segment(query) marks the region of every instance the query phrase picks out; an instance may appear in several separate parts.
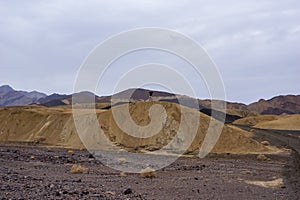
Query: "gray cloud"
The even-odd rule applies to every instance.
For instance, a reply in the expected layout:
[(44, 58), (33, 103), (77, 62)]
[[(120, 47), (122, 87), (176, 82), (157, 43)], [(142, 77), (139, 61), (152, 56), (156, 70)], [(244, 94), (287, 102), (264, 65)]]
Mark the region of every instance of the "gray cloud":
[(183, 1), (177, 0), (159, 1), (141, 0), (107, 1), (36, 1), (0, 1), (0, 27), (0, 84), (10, 84), (16, 88), (30, 90), (39, 90), (49, 93), (54, 92), (71, 93), (78, 68), (90, 51), (99, 43), (112, 35), (122, 31), (138, 27), (152, 26), (168, 28), (179, 31), (193, 38), (205, 47), (218, 66), (223, 77), (226, 88), (228, 99), (232, 101), (250, 102), (262, 98), (269, 98), (277, 94), (299, 93), (299, 79), (300, 69), (299, 65), (300, 39), (300, 2), (295, 0), (282, 0), (274, 1), (270, 0), (258, 1), (251, 0), (239, 1), (235, 0), (223, 1), (219, 0), (213, 1)]

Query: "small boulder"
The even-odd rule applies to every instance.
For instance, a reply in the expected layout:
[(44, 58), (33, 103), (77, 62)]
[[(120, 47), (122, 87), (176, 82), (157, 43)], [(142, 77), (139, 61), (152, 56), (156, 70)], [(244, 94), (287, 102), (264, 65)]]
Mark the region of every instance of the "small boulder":
[(152, 178), (156, 177), (156, 171), (150, 167), (148, 167), (146, 168), (141, 170), (140, 174), (142, 178)]
[(124, 193), (124, 195), (132, 194), (133, 192), (131, 188), (126, 189), (123, 193)]
[(262, 141), (261, 144), (265, 146), (269, 146), (270, 145), (269, 141)]
[(261, 161), (271, 161), (269, 160), (271, 159), (266, 156), (262, 154), (259, 154), (257, 157), (258, 160)]
[(73, 165), (72, 166), (70, 172), (73, 173), (85, 173), (89, 172), (89, 169), (80, 165), (75, 164)]

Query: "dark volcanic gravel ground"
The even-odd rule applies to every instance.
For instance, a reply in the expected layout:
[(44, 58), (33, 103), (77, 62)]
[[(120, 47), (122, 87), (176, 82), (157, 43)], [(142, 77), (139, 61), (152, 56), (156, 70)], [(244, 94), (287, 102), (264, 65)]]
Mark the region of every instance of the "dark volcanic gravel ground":
[[(297, 191), (299, 174), (295, 170), (296, 154), (292, 155), (277, 155), (270, 156), (271, 161), (258, 161), (255, 155), (247, 155), (241, 156), (233, 155), (211, 156), (205, 159), (193, 158), (181, 158), (171, 165), (157, 172), (157, 176), (153, 179), (145, 178), (141, 178), (139, 174), (129, 174), (125, 177), (121, 177), (119, 172), (104, 166), (97, 160), (90, 159), (87, 151), (74, 150), (74, 154), (69, 154), (67, 149), (59, 148), (53, 148), (49, 149), (42, 147), (11, 144), (0, 144), (0, 199), (245, 199), (300, 199), (300, 193)], [(280, 178), (284, 178), (284, 185), (277, 188), (266, 188), (245, 183), (245, 180), (260, 181), (269, 181)], [(70, 169), (73, 164), (79, 164), (88, 168), (90, 172), (81, 174), (71, 174)], [(29, 157), (34, 156), (34, 159)]]

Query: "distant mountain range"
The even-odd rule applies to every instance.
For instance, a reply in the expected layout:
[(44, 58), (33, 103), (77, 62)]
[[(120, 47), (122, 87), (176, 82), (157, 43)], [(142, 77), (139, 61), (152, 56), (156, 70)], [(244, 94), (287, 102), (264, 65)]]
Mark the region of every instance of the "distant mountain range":
[(257, 102), (253, 103), (248, 106), (248, 109), (251, 110), (255, 111), (261, 114), (274, 114), (276, 115), (285, 113), (290, 114), (300, 114), (300, 95), (287, 95), (285, 96), (278, 96), (273, 98), (269, 100), (266, 100), (262, 99)]
[[(212, 112), (209, 110), (210, 104), (210, 100), (201, 100), (195, 99), (182, 95), (176, 95), (171, 93), (159, 91), (153, 91), (145, 89), (129, 89), (111, 96), (104, 96), (100, 97), (89, 92), (82, 92), (74, 95), (80, 95), (80, 101), (84, 103), (85, 97), (94, 97), (96, 103), (110, 103), (112, 99), (117, 99), (118, 103), (128, 101), (128, 97), (130, 97), (130, 101), (145, 101), (151, 98), (154, 100), (171, 102), (175, 103), (179, 102), (185, 106), (202, 110), (204, 112)], [(8, 85), (0, 86), (0, 107), (11, 106), (18, 106), (36, 104), (49, 107), (71, 105), (72, 103), (72, 95), (53, 94), (49, 95), (35, 91), (30, 92), (22, 91), (17, 91)], [(285, 96), (277, 96), (271, 99), (267, 100), (262, 99), (257, 102), (252, 103), (248, 105), (240, 103), (227, 102), (227, 109), (254, 112), (258, 114), (273, 114), (277, 115), (285, 113), (290, 114), (300, 114), (300, 95), (287, 95)], [(200, 108), (196, 107), (199, 102)]]
[(26, 105), (30, 104), (37, 103), (39, 99), (47, 97), (47, 95), (46, 94), (35, 91), (30, 92), (22, 91), (17, 91), (13, 89), (13, 88), (7, 85), (3, 85), (5, 86), (0, 86), (0, 106), (15, 106)]

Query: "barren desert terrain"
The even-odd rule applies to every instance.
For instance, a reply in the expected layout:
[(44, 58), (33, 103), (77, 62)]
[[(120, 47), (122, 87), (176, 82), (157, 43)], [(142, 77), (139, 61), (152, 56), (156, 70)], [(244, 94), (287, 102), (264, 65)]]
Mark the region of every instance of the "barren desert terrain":
[[(0, 198), (5, 199), (299, 199), (300, 177), (300, 161), (299, 115), (295, 114), (267, 115), (261, 115), (254, 111), (235, 109), (236, 103), (229, 110), (230, 115), (224, 126), (218, 141), (208, 156), (202, 159), (198, 157), (199, 149), (203, 144), (211, 120), (218, 124), (222, 111), (217, 111), (218, 117), (210, 116), (209, 109), (200, 110), (187, 106), (181, 106), (177, 103), (169, 100), (164, 97), (164, 101), (133, 101), (128, 104), (129, 113), (135, 124), (145, 126), (153, 120), (163, 121), (162, 126), (158, 133), (150, 137), (142, 138), (137, 138), (126, 133), (116, 122), (113, 113), (113, 109), (120, 112), (123, 127), (131, 127), (122, 110), (128, 105), (120, 102), (111, 106), (108, 102), (98, 102), (96, 106), (96, 115), (105, 135), (111, 142), (124, 151), (144, 153), (148, 162), (159, 159), (166, 160), (177, 153), (159, 154), (153, 153), (167, 144), (175, 137), (182, 122), (187, 128), (184, 137), (189, 140), (189, 134), (194, 128), (189, 121), (181, 120), (182, 110), (190, 116), (199, 115), (199, 119), (191, 119), (197, 124), (195, 137), (183, 156), (170, 165), (156, 171), (137, 173), (127, 173), (110, 168), (104, 165), (99, 157), (95, 158), (92, 152), (88, 152), (82, 143), (76, 129), (70, 105), (58, 105), (47, 107), (43, 105), (32, 105), (4, 107), (0, 108)], [(152, 118), (150, 109), (154, 105), (158, 105), (165, 109), (166, 119)], [(114, 165), (119, 166), (126, 165), (130, 162), (123, 158), (115, 158)], [(100, 146), (97, 151), (111, 151)], [(89, 142), (93, 142), (94, 135), (89, 135)], [(50, 105), (57, 103), (51, 99)], [(234, 118), (238, 119), (231, 123)], [(67, 102), (71, 100), (60, 100)], [(135, 165), (140, 163), (129, 163)]]

